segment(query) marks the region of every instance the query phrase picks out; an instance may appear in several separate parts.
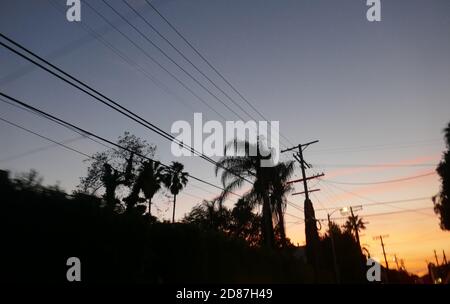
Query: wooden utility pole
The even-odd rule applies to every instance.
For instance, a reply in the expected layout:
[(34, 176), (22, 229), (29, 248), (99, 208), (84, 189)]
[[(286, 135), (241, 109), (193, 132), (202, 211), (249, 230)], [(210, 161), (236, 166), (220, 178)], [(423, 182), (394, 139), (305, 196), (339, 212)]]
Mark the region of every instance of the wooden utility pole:
[(439, 265), (439, 263), (437, 255), (436, 250), (434, 250), (434, 254), (436, 262), (436, 267), (440, 266)]
[(305, 194), (304, 207), (305, 228), (306, 244), (306, 250), (308, 259), (314, 266), (317, 269), (319, 265), (319, 237), (317, 229), (317, 225), (315, 216), (315, 212), (311, 201), (309, 197), (309, 192), (318, 191), (318, 189), (313, 190), (309, 190), (308, 187), (307, 181), (311, 179), (320, 177), (325, 175), (323, 174), (307, 177), (306, 174), (306, 167), (310, 169), (310, 165), (304, 160), (303, 151), (310, 145), (318, 142), (318, 140), (298, 145), (281, 151), (281, 153), (297, 150), (297, 153), (292, 155), (300, 164), (302, 175), (302, 179), (291, 181), (289, 183), (303, 182), (304, 191), (296, 194)]
[(400, 267), (398, 261), (397, 256), (398, 255), (394, 254), (394, 260), (396, 264), (397, 268), (397, 270), (400, 270)]
[(387, 237), (390, 235), (380, 235), (373, 238), (375, 240), (380, 239), (383, 253), (385, 262), (386, 272), (386, 280), (388, 281), (389, 264), (388, 263), (386, 256), (385, 249), (383, 241), (383, 237)]
[(353, 226), (355, 233), (356, 240), (359, 248), (359, 250), (361, 250), (360, 239), (359, 237), (358, 224), (356, 220), (356, 218), (354, 214), (352, 206), (350, 206), (350, 210)]
[(444, 249), (443, 251), (443, 261), (445, 264), (446, 266), (448, 264), (447, 261)]
[(404, 264), (404, 259), (401, 259), (400, 261), (401, 269), (405, 271), (406, 271), (405, 262)]
[(388, 262), (386, 256), (384, 244), (383, 239), (383, 237), (388, 237), (388, 235), (381, 235), (374, 238), (375, 239), (380, 239), (383, 253), (385, 262), (386, 269), (389, 270), (389, 267)]
[(330, 235), (332, 247), (333, 261), (334, 270), (335, 274), (336, 283), (340, 284), (340, 275), (339, 268), (337, 263), (337, 259), (335, 245), (334, 235), (331, 222), (330, 215), (331, 214), (327, 213), (328, 225), (328, 227)]

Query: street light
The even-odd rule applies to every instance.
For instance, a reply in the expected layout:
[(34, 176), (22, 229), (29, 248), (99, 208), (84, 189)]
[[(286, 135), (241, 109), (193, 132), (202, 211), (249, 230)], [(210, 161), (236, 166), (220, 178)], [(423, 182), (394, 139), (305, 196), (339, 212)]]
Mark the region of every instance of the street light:
[(344, 207), (342, 208), (338, 208), (334, 209), (331, 213), (327, 213), (328, 224), (330, 235), (332, 245), (333, 261), (334, 269), (337, 283), (340, 283), (340, 276), (339, 269), (337, 264), (337, 260), (336, 253), (334, 237), (333, 230), (331, 226), (331, 215), (337, 211), (340, 211), (342, 215), (343, 214), (347, 211), (348, 207)]
[(357, 225), (355, 218), (354, 211), (357, 211), (362, 210), (363, 206), (361, 205), (357, 205), (355, 206), (351, 206), (342, 208), (342, 210), (345, 212), (340, 212), (344, 215), (350, 213), (350, 215), (352, 219), (353, 227), (355, 234), (356, 239), (358, 246), (360, 249), (361, 250), (360, 240), (359, 233)]
[(361, 205), (357, 205), (353, 206), (347, 206), (340, 208), (342, 216), (343, 215), (345, 215), (352, 212), (353, 211), (359, 211), (363, 209), (363, 206)]
[(348, 213), (349, 210), (348, 207), (344, 207), (340, 209), (342, 214), (344, 214)]
[(347, 207), (347, 206), (339, 208), (334, 209), (331, 213), (327, 213), (328, 226), (329, 228), (330, 236), (332, 245), (333, 259), (334, 269), (337, 283), (341, 282), (340, 281), (340, 276), (339, 269), (337, 263), (337, 259), (335, 245), (333, 230), (331, 226), (331, 217), (336, 211), (340, 211), (341, 215), (345, 215), (350, 211), (353, 215), (353, 211), (360, 210), (362, 209), (362, 205), (357, 205), (359, 206), (353, 206)]

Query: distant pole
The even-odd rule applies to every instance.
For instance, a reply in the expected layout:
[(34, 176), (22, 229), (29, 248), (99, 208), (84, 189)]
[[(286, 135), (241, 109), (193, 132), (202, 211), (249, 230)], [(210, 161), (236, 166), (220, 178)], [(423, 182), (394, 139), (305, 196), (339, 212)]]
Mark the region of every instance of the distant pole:
[(384, 238), (380, 235), (381, 244), (383, 253), (384, 256), (386, 269), (389, 270), (389, 267), (388, 262), (386, 256), (384, 244), (383, 239)]
[(406, 271), (405, 262), (404, 264), (404, 259), (401, 259), (400, 261), (401, 269), (405, 271)]
[(334, 268), (336, 280), (336, 283), (340, 284), (340, 276), (339, 269), (337, 263), (337, 259), (335, 245), (334, 235), (333, 230), (331, 224), (330, 215), (328, 212), (327, 216), (330, 235), (332, 247), (333, 259)]
[(356, 218), (353, 211), (353, 209), (350, 205), (350, 210), (353, 224), (355, 233), (356, 240), (359, 248), (360, 251), (361, 249), (360, 241), (359, 234), (359, 233), (357, 225)]
[(398, 261), (397, 256), (398, 255), (394, 254), (394, 261), (396, 262), (397, 270), (401, 270), (400, 269)]
[(434, 252), (436, 263), (437, 268), (439, 265), (439, 263), (436, 251), (435, 249)]
[(385, 262), (386, 272), (386, 281), (388, 282), (389, 265), (387, 259), (386, 255), (385, 250), (383, 239), (383, 237), (388, 237), (388, 235), (380, 235), (373, 238), (375, 240), (380, 239), (383, 253)]
[(447, 261), (444, 249), (443, 252), (443, 260), (446, 266), (448, 264)]

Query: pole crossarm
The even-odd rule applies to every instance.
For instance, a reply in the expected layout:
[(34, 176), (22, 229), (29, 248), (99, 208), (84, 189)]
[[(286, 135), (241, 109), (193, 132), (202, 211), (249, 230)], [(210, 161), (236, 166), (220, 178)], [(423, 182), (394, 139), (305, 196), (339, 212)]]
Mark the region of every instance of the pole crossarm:
[(300, 144), (283, 150), (281, 150), (281, 153), (283, 153), (297, 149), (303, 149), (307, 147), (312, 144), (319, 142), (319, 140), (314, 140), (316, 141), (312, 141), (304, 144)]
[[(298, 195), (305, 194), (305, 191), (301, 191), (303, 192), (298, 192), (291, 194), (294, 195)], [(311, 189), (313, 190), (309, 190), (307, 191), (311, 193), (312, 192), (316, 192), (321, 190), (319, 189)]]
[[(315, 175), (308, 177), (307, 177), (303, 179), (303, 178), (291, 181), (288, 181), (287, 184), (290, 184), (304, 181), (305, 180), (309, 180), (317, 178), (322, 177), (326, 174), (322, 173), (320, 174)], [(309, 192), (311, 192), (310, 190)]]

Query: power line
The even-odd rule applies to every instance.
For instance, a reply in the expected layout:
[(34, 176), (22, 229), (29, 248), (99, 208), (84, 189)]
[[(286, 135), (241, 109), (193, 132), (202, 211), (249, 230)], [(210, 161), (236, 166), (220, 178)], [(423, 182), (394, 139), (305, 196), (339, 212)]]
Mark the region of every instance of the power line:
[(287, 205), (288, 204), (298, 210), (304, 212), (304, 209), (294, 203), (287, 201)]
[(89, 140), (103, 146), (108, 149), (112, 148), (111, 147), (99, 141), (94, 138), (89, 137), (78, 131), (69, 127), (66, 125), (62, 124), (58, 121), (52, 120), (36, 112), (30, 110), (19, 105), (15, 103), (13, 103), (2, 97), (0, 97), (0, 101), (1, 101), (9, 105), (17, 108), (21, 110), (26, 111), (34, 115), (41, 117), (43, 117), (59, 125), (60, 125), (69, 130), (76, 133)]
[[(425, 207), (421, 208), (407, 209), (397, 211), (385, 212), (381, 213), (363, 214), (360, 216), (365, 217), (370, 217), (383, 216), (387, 215), (403, 213), (420, 211), (425, 210), (429, 210), (433, 207)], [(347, 217), (343, 217), (339, 218), (335, 218), (333, 219), (340, 220), (347, 219)], [(327, 219), (321, 219), (321, 221), (325, 221)]]
[[(82, 138), (85, 138), (93, 140), (90, 136), (86, 136), (87, 132), (75, 126), (65, 122), (36, 108), (27, 105), (15, 99), (0, 92), (0, 96), (1, 95), (10, 99), (17, 103), (12, 103), (5, 99), (0, 97), (0, 100), (11, 105), (16, 106), (21, 109), (29, 112), (57, 123), (62, 126), (67, 128), (72, 131), (82, 134)], [(92, 156), (68, 146), (63, 143), (59, 142), (18, 125), (0, 117), (0, 120), (37, 136), (72, 151), (91, 159)], [(224, 191), (224, 189), (215, 185), (211, 183), (198, 178), (190, 174), (189, 173), (190, 178), (218, 189)], [(293, 203), (289, 202), (288, 203), (298, 210), (302, 211), (304, 210)], [(198, 186), (193, 186), (205, 191), (214, 195), (216, 194), (209, 191)], [(240, 197), (242, 196), (231, 191), (230, 194)], [(143, 158), (150, 159), (150, 158), (136, 154), (138, 156)], [(198, 196), (190, 195), (191, 197), (199, 198)], [(162, 165), (168, 168), (170, 168), (163, 164)], [(91, 135), (100, 138), (93, 134)], [(111, 147), (104, 145), (108, 148)]]
[[(158, 87), (166, 93), (173, 96), (176, 101), (180, 102), (184, 106), (195, 112), (195, 109), (188, 103), (187, 103), (163, 83), (157, 79), (150, 73), (144, 68), (118, 49), (113, 45), (107, 41), (97, 32), (85, 22), (81, 22), (77, 24), (79, 24), (89, 35), (93, 37), (109, 49), (126, 63), (141, 73)], [(47, 1), (57, 10), (64, 13), (64, 9), (59, 8), (52, 0)]]
[(399, 182), (411, 180), (428, 176), (437, 174), (433, 171), (428, 173), (414, 176), (407, 177), (396, 179), (382, 181), (374, 182), (344, 182), (329, 180), (324, 180), (329, 183), (348, 185), (367, 185), (382, 184)]
[[(77, 139), (83, 138), (88, 139), (101, 145), (109, 149), (115, 149), (99, 141), (94, 138), (87, 136), (81, 132), (65, 124), (39, 113), (19, 105), (11, 102), (4, 98), (0, 96), (0, 101), (1, 101), (24, 111), (26, 111), (37, 116), (45, 118), (55, 123), (68, 129), (69, 130), (81, 135), (81, 137), (71, 140), (66, 141), (61, 143), (67, 143)], [(197, 177), (190, 175), (191, 179), (197, 180), (203, 183), (206, 183), (211, 186), (217, 188), (217, 186), (202, 180), (199, 180)], [(48, 147), (39, 148), (23, 154), (26, 155), (46, 149)], [(190, 185), (212, 194), (217, 195), (212, 192), (198, 186)], [(242, 196), (231, 191), (230, 194), (240, 197)], [(7, 160), (11, 160), (11, 157), (6, 159), (0, 160), (2, 162)], [(223, 190), (225, 189), (219, 187), (218, 189)], [(298, 207), (292, 203), (294, 207)], [(301, 207), (300, 210), (304, 210)], [(17, 156), (12, 157), (16, 158)], [(19, 156), (23, 156), (22, 154)]]
[[(329, 185), (339, 190), (354, 196), (370, 201), (375, 204), (380, 202), (378, 202), (374, 200), (356, 193), (343, 189), (335, 185), (331, 184), (329, 184)], [(393, 208), (403, 210), (409, 210), (394, 205), (390, 205), (390, 203), (386, 203), (386, 205), (388, 205)], [(419, 211), (417, 211), (415, 212), (422, 215), (431, 216), (428, 214), (426, 214)], [(328, 184), (326, 181), (323, 182), (327, 184)]]
[(160, 37), (167, 43), (185, 60), (209, 82), (225, 96), (243, 112), (252, 119), (254, 119), (251, 114), (250, 114), (238, 103), (224, 91), (207, 75), (196, 65), (188, 58), (168, 39), (156, 28), (140, 13), (132, 6), (125, 0), (121, 1), (136, 14), (147, 25)]
[(144, 49), (129, 37), (115, 25), (112, 23), (105, 17), (96, 9), (87, 2), (85, 4), (101, 18), (121, 35), (138, 49), (149, 59), (181, 85), (184, 88), (216, 114), (223, 119), (226, 120), (226, 118), (219, 112), (215, 109), (204, 99), (197, 94), (190, 88), (181, 80), (177, 76), (171, 72), (153, 57)]
[[(185, 60), (210, 83), (225, 96), (229, 100), (235, 105), (252, 120), (256, 121), (256, 119), (234, 99), (226, 92), (219, 86), (195, 64), (178, 48), (165, 36), (154, 26), (138, 11), (131, 5), (125, 0), (121, 1), (129, 8), (139, 17), (143, 20), (146, 25), (150, 27), (153, 31), (167, 43)], [(271, 125), (269, 121), (266, 119), (269, 125)], [(240, 115), (239, 118), (243, 119)], [(102, 1), (107, 3), (104, 0)], [(162, 50), (158, 48), (160, 51)]]
[[(0, 159), (0, 163), (9, 162), (27, 156), (40, 152), (47, 150), (54, 147), (58, 146), (58, 144), (50, 144), (48, 145), (32, 149), (22, 153), (18, 154), (2, 159)], [(86, 137), (82, 136), (78, 137), (77, 137), (59, 142), (59, 143), (63, 144), (67, 144), (81, 139), (86, 139)]]
[[(200, 152), (178, 140), (170, 134), (126, 108), (98, 91), (59, 68), (44, 59), (11, 39), (0, 33), (1, 37), (16, 46), (43, 62), (77, 83), (74, 83), (70, 81), (34, 60), (21, 53), (4, 43), (0, 41), (0, 44), (14, 53), (40, 67), (51, 74), (76, 88), (125, 116), (151, 130), (166, 139), (174, 142), (185, 148), (190, 150), (195, 154), (199, 156), (203, 159), (225, 170), (251, 184), (254, 183), (225, 167), (221, 166), (215, 161)], [(89, 91), (91, 91), (102, 97), (100, 98)], [(102, 99), (102, 98), (106, 99), (108, 102)]]
[(441, 142), (441, 139), (429, 139), (427, 140), (423, 140), (411, 142), (404, 143), (386, 144), (370, 145), (355, 147), (344, 147), (336, 148), (322, 149), (316, 150), (316, 153), (328, 152), (332, 152), (336, 153), (345, 152), (343, 153), (351, 152), (379, 150), (387, 149), (408, 148), (418, 146), (423, 146), (430, 143), (437, 142)]
[(302, 221), (303, 223), (304, 221), (304, 219), (295, 215), (291, 214), (287, 212), (285, 212), (286, 215), (296, 218)]
[[(11, 125), (29, 133), (53, 143), (54, 144), (62, 147), (66, 149), (91, 159), (93, 158), (93, 157), (85, 153), (66, 145), (65, 143), (68, 142), (76, 140), (74, 139), (62, 142), (59, 142), (55, 140), (43, 135), (26, 128), (1, 117), (0, 116), (0, 120)], [(215, 188), (216, 186), (205, 181), (203, 181), (194, 176), (190, 175), (188, 176), (203, 183), (207, 183)], [(200, 197), (189, 193), (186, 193), (186, 191), (182, 193), (184, 194), (198, 199), (204, 199)], [(208, 190), (202, 189), (206, 192)], [(81, 137), (84, 138), (89, 138), (87, 137)], [(233, 193), (231, 194), (238, 195), (234, 193)], [(39, 149), (35, 149), (35, 151), (37, 150)], [(81, 138), (76, 138), (79, 139)]]
[[(162, 53), (167, 58), (200, 86), (229, 110), (239, 117), (240, 119), (244, 120), (240, 115), (230, 108), (220, 99), (181, 66), (163, 50), (146, 35), (135, 26), (128, 21), (119, 11), (105, 1), (102, 2), (112, 10), (123, 20), (143, 37), (146, 41), (150, 43)], [(137, 11), (125, 1), (124, 2), (127, 6), (162, 38), (168, 43), (187, 61), (221, 92), (251, 118), (253, 119), (253, 117), (216, 84), (204, 73), (164, 36), (155, 28)], [(100, 12), (90, 5), (88, 3), (87, 5), (120, 33), (129, 41), (144, 52), (150, 59), (168, 73), (192, 93), (217, 114), (226, 120), (224, 116), (218, 112), (205, 101), (197, 95), (191, 90), (174, 75), (171, 73), (152, 57), (121, 31), (107, 20)]]
[[(388, 205), (393, 204), (410, 202), (415, 201), (422, 201), (426, 199), (430, 199), (432, 197), (430, 196), (428, 197), (421, 197), (408, 199), (389, 201), (378, 202), (363, 204), (365, 203), (360, 204), (363, 206), (369, 206), (384, 205)], [(316, 209), (316, 211), (324, 211), (328, 209), (324, 208), (322, 209)]]
[[(105, 96), (72, 76), (53, 65), (49, 62), (42, 58), (25, 48), (16, 43), (7, 37), (0, 33), (0, 36), (13, 44), (18, 47), (24, 50), (28, 53), (32, 55), (71, 79), (87, 88), (102, 97), (111, 102), (114, 106), (111, 105), (100, 98), (79, 85), (73, 83), (56, 73), (45, 67), (41, 64), (34, 60), (26, 56), (15, 50), (9, 46), (0, 41), (0, 44), (11, 51), (23, 58), (27, 60), (40, 67), (49, 73), (80, 90), (85, 93), (104, 104), (113, 109), (133, 120), (143, 125), (144, 124), (128, 114), (126, 113), (131, 113), (138, 117), (138, 116), (133, 113), (124, 107)], [(151, 127), (145, 126), (156, 133), (170, 140), (164, 133), (162, 130), (158, 130), (159, 128), (155, 126), (150, 123), (148, 123)], [(145, 120), (139, 117), (141, 119), (145, 121)]]
[[(362, 218), (371, 217), (384, 216), (388, 215), (405, 213), (412, 212), (416, 213), (424, 210), (430, 210), (431, 207), (422, 207), (424, 208), (407, 209), (396, 211), (387, 212), (377, 213), (362, 214), (361, 216)], [(349, 218), (347, 217), (340, 217), (336, 218), (333, 218), (333, 220), (346, 220)], [(322, 221), (323, 222), (328, 220), (326, 219), (318, 219), (318, 221)]]
[(63, 143), (56, 141), (50, 138), (35, 132), (22, 126), (21, 126), (10, 121), (1, 117), (0, 116), (0, 120), (11, 125), (29, 133), (44, 139), (62, 147), (73, 152), (77, 153), (86, 157), (91, 158), (91, 156), (87, 154), (68, 146)]
[(190, 193), (182, 192), (184, 193), (179, 194), (182, 195), (186, 195), (196, 199), (203, 200), (205, 199), (201, 197)]
[(130, 22), (117, 11), (114, 7), (109, 4), (104, 0), (101, 1), (106, 5), (112, 10), (120, 17), (130, 26), (141, 36), (161, 53), (165, 57), (182, 71), (198, 85), (203, 89), (216, 100), (224, 106), (231, 112), (241, 119), (244, 120), (240, 114), (239, 114), (230, 107), (222, 100), (210, 90), (205, 86), (196, 78), (184, 68), (179, 64), (171, 57), (160, 47), (155, 43), (146, 35), (134, 25)]
[[(91, 41), (91, 38), (85, 36), (74, 40), (66, 45), (59, 48), (53, 51), (48, 54), (48, 58), (56, 59), (64, 55), (68, 55), (71, 51), (72, 52)], [(0, 86), (4, 86), (7, 83), (13, 81), (22, 76), (31, 70), (32, 66), (25, 66), (21, 68), (19, 67), (13, 72), (0, 79)], [(103, 27), (98, 31), (103, 35), (108, 33), (109, 29)], [(55, 7), (55, 5), (49, 0), (48, 1)], [(66, 10), (61, 11), (65, 14)], [(84, 22), (79, 23), (85, 23)]]
[[(102, 137), (68, 122), (53, 115), (45, 112), (37, 108), (27, 104), (13, 97), (7, 95), (0, 91), (0, 95), (32, 111), (34, 111), (40, 114), (44, 117), (53, 121), (57, 121), (68, 126), (69, 127), (89, 136), (97, 138), (97, 139), (107, 143), (118, 148), (135, 154), (135, 155), (145, 159), (160, 163), (164, 167), (170, 170), (171, 167), (162, 163), (151, 158), (136, 152), (126, 147), (120, 145)], [(203, 183), (224, 191), (224, 189), (209, 182), (194, 176), (188, 173), (189, 177)], [(88, 157), (90, 158), (92, 157), (79, 151), (76, 151)], [(57, 142), (47, 138), (46, 139), (51, 141), (57, 144)], [(230, 192), (232, 194), (237, 195), (237, 194)], [(37, 136), (41, 136), (36, 133)], [(33, 131), (27, 130), (31, 132)]]
[[(189, 184), (190, 186), (203, 191), (210, 194), (217, 196), (217, 194), (204, 188), (199, 186), (192, 183)], [(229, 193), (240, 198), (242, 198), (242, 195), (237, 194), (232, 192), (233, 193)], [(229, 197), (227, 198), (224, 199), (226, 200), (232, 200)]]
[[(179, 30), (153, 5), (147, 0), (144, 1), (161, 17), (178, 36), (198, 55), (217, 75), (246, 103), (263, 119), (266, 121), (269, 121), (245, 96), (237, 90), (235, 86), (229, 81), (227, 79), (223, 74), (219, 72), (217, 68), (199, 52)], [(291, 141), (280, 132), (281, 137), (282, 137), (291, 145), (295, 145)]]

